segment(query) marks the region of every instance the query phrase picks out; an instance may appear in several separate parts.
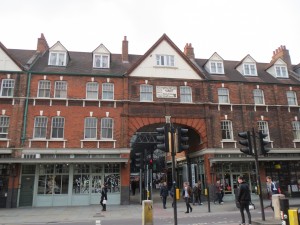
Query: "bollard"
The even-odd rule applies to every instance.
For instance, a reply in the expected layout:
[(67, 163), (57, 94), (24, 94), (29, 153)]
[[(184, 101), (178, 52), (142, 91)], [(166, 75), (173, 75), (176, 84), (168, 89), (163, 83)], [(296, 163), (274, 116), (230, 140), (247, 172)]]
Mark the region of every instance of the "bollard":
[(176, 189), (176, 200), (179, 200), (180, 198), (180, 191), (177, 187)]
[(295, 209), (289, 209), (288, 211), (289, 225), (299, 225), (299, 219), (298, 212), (298, 208), (293, 208)]
[(280, 205), (281, 217), (282, 225), (289, 225), (289, 219), (288, 215), (289, 205), (289, 200), (287, 198), (283, 198), (281, 199), (280, 200)]
[(280, 205), (280, 199), (286, 198), (285, 197), (285, 195), (281, 194), (275, 194), (273, 195), (272, 196), (272, 205), (274, 209), (274, 218), (279, 220), (280, 218), (281, 220), (281, 216), (280, 212), (281, 214)]
[(142, 211), (143, 209), (142, 216), (142, 225), (153, 225), (153, 201), (151, 200), (144, 200), (142, 203)]

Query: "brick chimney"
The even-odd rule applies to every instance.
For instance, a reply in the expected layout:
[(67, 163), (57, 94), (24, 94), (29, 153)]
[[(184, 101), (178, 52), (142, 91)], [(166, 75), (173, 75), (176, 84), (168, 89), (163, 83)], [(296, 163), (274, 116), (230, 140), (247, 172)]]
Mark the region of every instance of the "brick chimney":
[(122, 42), (122, 61), (126, 63), (127, 62), (129, 62), (128, 57), (128, 43), (127, 38), (128, 37), (124, 36), (124, 40)]
[(286, 62), (289, 69), (290, 67), (291, 69), (291, 59), (289, 54), (289, 50), (286, 49), (286, 46), (280, 45), (282, 46), (278, 47), (275, 51), (273, 51), (272, 61), (270, 62), (273, 62), (280, 58)]
[(48, 43), (47, 42), (45, 38), (43, 33), (41, 33), (41, 37), (39, 39), (38, 37), (37, 48), (37, 52), (43, 53), (49, 49)]
[(186, 43), (185, 47), (184, 48), (184, 53), (187, 57), (191, 59), (195, 59), (194, 50), (194, 48), (193, 48), (191, 43)]

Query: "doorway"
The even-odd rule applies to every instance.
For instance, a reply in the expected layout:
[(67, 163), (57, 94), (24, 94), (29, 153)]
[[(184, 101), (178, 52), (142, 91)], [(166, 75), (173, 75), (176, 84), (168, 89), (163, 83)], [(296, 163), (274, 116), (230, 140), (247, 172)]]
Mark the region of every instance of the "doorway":
[(19, 205), (20, 207), (25, 206), (32, 206), (33, 196), (34, 177), (34, 176), (35, 175), (22, 175), (21, 182), (20, 196), (19, 201)]

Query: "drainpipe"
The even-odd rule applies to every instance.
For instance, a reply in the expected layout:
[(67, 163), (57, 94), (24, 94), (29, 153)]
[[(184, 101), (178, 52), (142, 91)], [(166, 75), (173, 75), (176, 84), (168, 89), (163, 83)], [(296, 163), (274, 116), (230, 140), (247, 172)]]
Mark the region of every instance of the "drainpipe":
[(23, 118), (23, 127), (21, 141), (21, 146), (24, 146), (24, 143), (26, 139), (26, 134), (27, 122), (28, 106), (30, 92), (31, 80), (31, 72), (29, 72), (28, 75), (27, 89), (26, 94), (25, 104), (25, 108)]

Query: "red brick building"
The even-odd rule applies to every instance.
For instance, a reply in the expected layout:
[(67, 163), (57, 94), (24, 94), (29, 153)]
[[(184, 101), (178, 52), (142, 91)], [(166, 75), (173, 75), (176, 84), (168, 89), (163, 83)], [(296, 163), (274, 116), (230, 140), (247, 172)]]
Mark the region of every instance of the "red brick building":
[[(171, 116), (171, 122), (174, 127), (188, 128), (190, 150), (176, 154), (178, 187), (187, 179), (193, 183), (200, 179), (206, 185), (211, 184), (220, 178), (226, 187), (226, 197), (231, 198), (236, 184), (236, 177), (241, 174), (246, 176), (254, 193), (256, 189), (254, 158), (240, 152), (238, 132), (250, 130), (261, 131), (268, 135), (266, 139), (271, 142), (271, 150), (267, 157), (259, 156), (260, 172), (262, 179), (269, 174), (279, 181), (286, 194), (298, 195), (298, 184), (300, 180), (299, 148), (300, 134), (299, 107), (297, 97), (299, 93), (300, 65), (292, 65), (288, 50), (283, 45), (275, 51), (270, 63), (259, 63), (249, 54), (239, 61), (224, 60), (216, 51), (208, 60), (195, 58), (192, 44), (187, 44), (182, 52), (165, 33), (144, 55), (131, 55), (128, 51), (128, 40), (124, 37), (121, 54), (113, 54), (102, 44), (90, 52), (78, 52), (68, 51), (60, 41), (49, 47), (43, 34), (38, 40), (37, 50), (20, 50), (8, 49), (1, 43), (0, 48), (1, 109), (0, 166), (0, 188), (1, 207), (77, 205), (99, 204), (99, 190), (105, 182), (109, 188), (109, 203), (114, 204), (129, 204), (130, 196), (130, 165), (131, 141), (137, 132), (155, 132), (156, 128), (165, 125), (165, 116)], [(166, 170), (170, 170), (170, 158), (167, 157)]]

